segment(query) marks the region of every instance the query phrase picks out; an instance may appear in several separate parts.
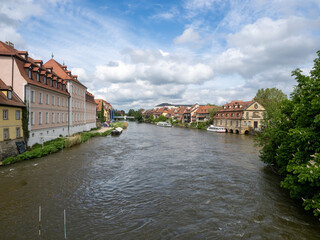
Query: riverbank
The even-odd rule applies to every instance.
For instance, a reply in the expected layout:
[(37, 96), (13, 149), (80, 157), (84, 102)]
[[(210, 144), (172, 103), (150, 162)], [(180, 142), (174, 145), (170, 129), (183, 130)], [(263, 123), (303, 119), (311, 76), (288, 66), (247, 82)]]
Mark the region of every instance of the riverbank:
[(124, 129), (128, 128), (128, 123), (124, 122), (116, 122), (110, 127), (104, 127), (87, 132), (83, 132), (75, 134), (69, 137), (63, 137), (48, 141), (42, 144), (35, 144), (27, 151), (14, 157), (9, 157), (1, 161), (0, 162), (0, 166), (4, 166), (7, 165), (26, 160), (43, 157), (60, 151), (65, 148), (71, 148), (71, 147), (85, 142), (91, 138), (101, 136), (99, 137), (107, 136), (111, 134), (112, 130), (118, 127), (122, 127)]

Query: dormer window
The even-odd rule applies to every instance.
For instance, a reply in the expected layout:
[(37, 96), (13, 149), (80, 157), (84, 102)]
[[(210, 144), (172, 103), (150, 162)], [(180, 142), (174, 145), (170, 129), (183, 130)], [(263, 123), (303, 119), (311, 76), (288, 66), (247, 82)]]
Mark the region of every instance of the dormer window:
[(232, 106), (227, 107), (230, 109), (231, 107)]
[(32, 78), (32, 70), (30, 69), (28, 69), (28, 76), (31, 80)]
[(11, 101), (12, 97), (12, 92), (10, 90), (7, 92), (7, 96), (9, 100), (10, 99)]
[(36, 74), (36, 78), (39, 83), (40, 81), (40, 75), (38, 71)]
[(53, 86), (53, 82), (51, 77), (49, 80), (49, 81), (51, 88)]
[(44, 84), (47, 84), (47, 77), (48, 76), (44, 75), (43, 80)]
[(57, 81), (55, 81), (55, 87), (58, 88), (57, 85)]

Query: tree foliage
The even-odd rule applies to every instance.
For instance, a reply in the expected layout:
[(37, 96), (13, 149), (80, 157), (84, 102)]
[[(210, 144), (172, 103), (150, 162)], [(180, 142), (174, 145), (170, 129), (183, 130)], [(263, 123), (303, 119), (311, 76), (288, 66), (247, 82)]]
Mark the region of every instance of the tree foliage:
[(267, 89), (261, 88), (263, 89), (259, 89), (255, 96), (254, 100), (260, 103), (266, 110), (267, 114), (266, 118), (273, 118), (274, 115), (277, 114), (278, 108), (279, 110), (279, 105), (282, 101), (287, 99), (287, 97), (280, 89), (274, 88), (265, 88)]
[(274, 166), (277, 170), (279, 174), (283, 175), (284, 179), (281, 184), (282, 187), (288, 189), (292, 198), (301, 199), (306, 210), (312, 210), (315, 216), (320, 219), (320, 123), (320, 50), (317, 57), (314, 61), (314, 66), (310, 73), (310, 76), (304, 76), (299, 68), (292, 72), (292, 74), (298, 82), (291, 96), (291, 99), (282, 101), (274, 115), (269, 120), (267, 126), (259, 138), (259, 142), (262, 147), (260, 158), (265, 162)]

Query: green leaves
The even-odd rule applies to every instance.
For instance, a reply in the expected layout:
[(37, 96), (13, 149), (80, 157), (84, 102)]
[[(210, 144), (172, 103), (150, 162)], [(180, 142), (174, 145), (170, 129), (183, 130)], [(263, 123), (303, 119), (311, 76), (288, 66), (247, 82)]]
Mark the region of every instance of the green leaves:
[[(297, 84), (292, 94), (290, 100), (283, 100), (277, 105), (272, 105), (272, 114), (268, 117), (266, 126), (258, 140), (261, 147), (262, 145), (261, 156), (261, 160), (276, 167), (279, 174), (283, 175), (284, 179), (281, 183), (282, 187), (288, 189), (292, 198), (301, 199), (306, 210), (312, 210), (315, 216), (320, 217), (320, 125), (320, 50), (317, 59), (314, 60), (315, 64), (309, 76), (304, 76), (301, 70), (297, 69), (292, 72), (292, 76), (297, 80)], [(262, 94), (258, 92), (257, 97), (264, 96), (266, 91)]]

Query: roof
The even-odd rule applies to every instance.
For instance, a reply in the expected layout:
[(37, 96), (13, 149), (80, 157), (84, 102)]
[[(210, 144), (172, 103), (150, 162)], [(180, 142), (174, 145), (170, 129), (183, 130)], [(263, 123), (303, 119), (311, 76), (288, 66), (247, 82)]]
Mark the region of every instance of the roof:
[(19, 107), (25, 107), (25, 105), (21, 99), (18, 96), (12, 89), (12, 88), (8, 86), (0, 79), (0, 90), (5, 90), (13, 92), (12, 93), (12, 99), (8, 99), (8, 97), (1, 91), (0, 92), (0, 105), (10, 106)]
[(40, 67), (39, 64), (42, 60), (35, 60), (28, 56), (28, 58), (27, 59), (20, 54), (23, 54), (28, 55), (28, 51), (19, 51), (14, 48), (14, 47), (10, 46), (7, 44), (0, 41), (0, 55), (13, 56), (14, 56), (15, 60), (21, 75), (25, 79), (28, 84), (52, 90), (66, 95), (70, 95), (67, 91), (59, 89), (50, 86), (41, 82), (36, 81), (29, 78), (25, 69), (30, 67), (33, 68), (32, 71), (36, 71), (40, 70), (40, 72), (46, 71), (48, 75), (50, 73), (44, 66)]
[[(58, 76), (64, 80), (71, 81), (73, 81), (81, 85), (86, 88), (87, 88), (86, 86), (82, 84), (78, 79), (77, 81), (77, 77), (76, 75), (72, 75), (70, 70), (67, 70), (66, 66), (64, 65), (62, 65), (52, 58), (43, 65), (47, 68), (52, 67), (55, 74), (59, 75)], [(70, 74), (70, 75), (68, 74), (69, 72)]]
[(224, 105), (222, 107), (217, 113), (214, 118), (217, 119), (241, 119), (244, 111), (245, 110), (253, 103), (256, 101), (241, 101), (235, 100), (228, 103), (227, 103)]
[(210, 109), (213, 109), (217, 107), (215, 106), (205, 105), (203, 106), (204, 105), (200, 106), (199, 107), (196, 111), (196, 114), (208, 114)]
[(106, 101), (103, 99), (94, 99), (94, 100), (97, 105), (97, 111), (101, 111), (102, 109), (102, 105), (103, 103), (106, 107), (107, 106), (112, 109), (112, 108), (111, 104)]
[(86, 101), (89, 102), (96, 104), (94, 97), (94, 95), (87, 91), (86, 92)]

